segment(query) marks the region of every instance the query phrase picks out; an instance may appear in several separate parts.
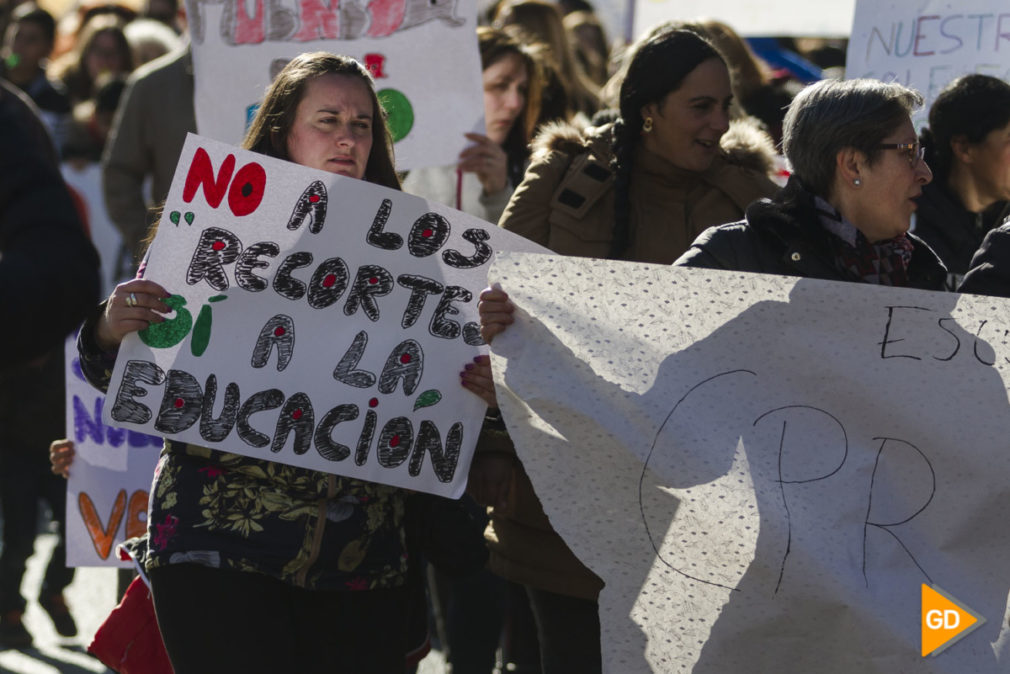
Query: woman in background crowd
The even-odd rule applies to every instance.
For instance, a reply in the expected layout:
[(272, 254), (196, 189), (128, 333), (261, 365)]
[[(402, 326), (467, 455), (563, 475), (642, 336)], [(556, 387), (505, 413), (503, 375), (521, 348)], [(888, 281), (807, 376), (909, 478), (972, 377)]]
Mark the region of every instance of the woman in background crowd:
[[(581, 133), (570, 127), (550, 127), (537, 141), (534, 160), (503, 215), (500, 225), (562, 254), (671, 264), (705, 227), (740, 218), (748, 204), (777, 190), (768, 177), (773, 153), (769, 139), (755, 129), (730, 131), (728, 111), (732, 96), (728, 69), (717, 49), (693, 32), (673, 30), (657, 34), (636, 52), (621, 89), (620, 117), (616, 123)], [(492, 553), (490, 568), (503, 577), (526, 586), (536, 620), (544, 674), (575, 671), (601, 671), (597, 598), (603, 582), (579, 561), (552, 528), (502, 426), (484, 432), (471, 472), (470, 491), (478, 501), (494, 506), (488, 540)], [(472, 390), (482, 392), (486, 371), (472, 375)]]
[(557, 82), (563, 89), (567, 107), (564, 118), (568, 121), (581, 112), (587, 122), (599, 108), (599, 93), (596, 87), (583, 71), (577, 60), (564, 28), (563, 21), (557, 6), (544, 0), (516, 0), (506, 2), (500, 6), (494, 20), (494, 26), (498, 28), (513, 27), (518, 30), (523, 40), (530, 43), (538, 43), (546, 46), (548, 59), (557, 75)]
[(133, 70), (133, 60), (132, 51), (123, 29), (124, 24), (115, 14), (99, 14), (85, 24), (74, 48), (53, 64), (53, 74), (62, 81), (74, 105), (89, 99), (94, 95), (96, 82), (99, 76), (105, 73), (126, 76)]
[(1000, 79), (980, 74), (972, 74), (953, 80), (937, 97), (929, 111), (929, 125), (922, 130), (920, 139), (926, 150), (926, 160), (934, 174), (934, 180), (924, 188), (911, 230), (932, 247), (949, 269), (948, 286), (953, 289), (967, 271), (972, 257), (988, 231), (1000, 224), (1010, 212), (1010, 85)]
[(486, 134), (466, 133), (466, 138), (473, 143), (460, 154), (458, 165), (451, 167), (431, 167), (412, 170), (403, 180), (403, 191), (445, 204), (496, 224), (515, 188), (521, 181), (529, 156), (528, 147), (539, 99), (539, 69), (528, 48), (502, 31), (481, 26), (477, 31), (482, 67)]

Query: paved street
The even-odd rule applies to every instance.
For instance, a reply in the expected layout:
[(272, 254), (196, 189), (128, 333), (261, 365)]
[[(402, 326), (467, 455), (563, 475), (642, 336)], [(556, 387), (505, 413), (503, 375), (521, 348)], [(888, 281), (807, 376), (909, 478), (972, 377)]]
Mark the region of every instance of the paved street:
[[(56, 537), (50, 533), (37, 537), (35, 554), (29, 561), (29, 567), (23, 586), (25, 596), (31, 598), (25, 617), (26, 624), (35, 641), (34, 648), (24, 651), (0, 650), (0, 674), (66, 674), (107, 673), (112, 671), (86, 653), (86, 649), (97, 629), (116, 603), (117, 570), (102, 568), (80, 568), (65, 597), (80, 629), (78, 637), (70, 639), (59, 637), (44, 611), (34, 602), (50, 552), (56, 543)], [(440, 653), (433, 651), (421, 664), (418, 674), (445, 674), (444, 663)]]
[(25, 622), (35, 641), (34, 648), (24, 651), (0, 650), (0, 672), (16, 674), (78, 674), (111, 672), (97, 660), (86, 654), (86, 648), (101, 623), (116, 604), (116, 570), (100, 568), (79, 569), (73, 583), (66, 593), (66, 599), (78, 624), (79, 636), (68, 640), (57, 635), (48, 617), (35, 601), (49, 555), (56, 542), (56, 535), (44, 534), (37, 538), (35, 555), (31, 558), (23, 586), (25, 596), (31, 599), (25, 615)]

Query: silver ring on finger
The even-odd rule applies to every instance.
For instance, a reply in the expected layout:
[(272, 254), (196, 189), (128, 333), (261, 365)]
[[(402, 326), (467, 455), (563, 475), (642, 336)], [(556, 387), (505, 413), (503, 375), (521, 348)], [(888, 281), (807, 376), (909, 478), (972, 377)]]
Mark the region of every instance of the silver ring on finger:
[(135, 293), (131, 292), (127, 297), (125, 301), (126, 306), (131, 308), (137, 306), (138, 302)]

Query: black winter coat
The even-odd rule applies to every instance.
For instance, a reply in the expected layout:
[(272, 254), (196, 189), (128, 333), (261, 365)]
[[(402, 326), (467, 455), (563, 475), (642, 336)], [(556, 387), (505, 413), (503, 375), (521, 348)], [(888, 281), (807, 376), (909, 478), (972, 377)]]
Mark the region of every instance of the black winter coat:
[(981, 244), (986, 233), (1000, 224), (1010, 211), (1010, 202), (1002, 201), (993, 204), (981, 213), (974, 213), (965, 209), (958, 199), (937, 182), (933, 182), (923, 187), (923, 194), (918, 200), (918, 207), (912, 231), (936, 252), (950, 272), (949, 287), (954, 289), (968, 270), (972, 257)]
[[(821, 227), (814, 203), (814, 196), (804, 189), (794, 177), (772, 200), (765, 199), (752, 203), (746, 210), (745, 220), (709, 228), (696, 239), (690, 248), (673, 264), (683, 266), (744, 271), (830, 280), (861, 282), (860, 278), (836, 267), (829, 237), (834, 236)], [(931, 290), (944, 290), (947, 271), (940, 260), (928, 246), (913, 235), (908, 235), (914, 246), (909, 270), (909, 287)]]
[(958, 288), (958, 292), (962, 292), (1006, 297), (1010, 297), (1010, 222), (988, 232), (971, 261), (970, 268)]
[(98, 254), (88, 239), (56, 162), (56, 156), (45, 130), (31, 106), (12, 85), (0, 79), (0, 323), (4, 328), (0, 337), (0, 371), (32, 361), (60, 344), (97, 303), (99, 289)]

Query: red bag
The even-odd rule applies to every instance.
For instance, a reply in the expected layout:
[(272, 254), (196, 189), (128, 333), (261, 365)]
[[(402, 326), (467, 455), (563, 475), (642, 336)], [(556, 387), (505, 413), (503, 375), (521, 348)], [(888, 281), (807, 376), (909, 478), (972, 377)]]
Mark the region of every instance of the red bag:
[(166, 653), (157, 623), (150, 591), (141, 578), (137, 577), (131, 583), (118, 606), (114, 609), (99, 628), (87, 650), (109, 668), (121, 674), (173, 674), (173, 669)]

